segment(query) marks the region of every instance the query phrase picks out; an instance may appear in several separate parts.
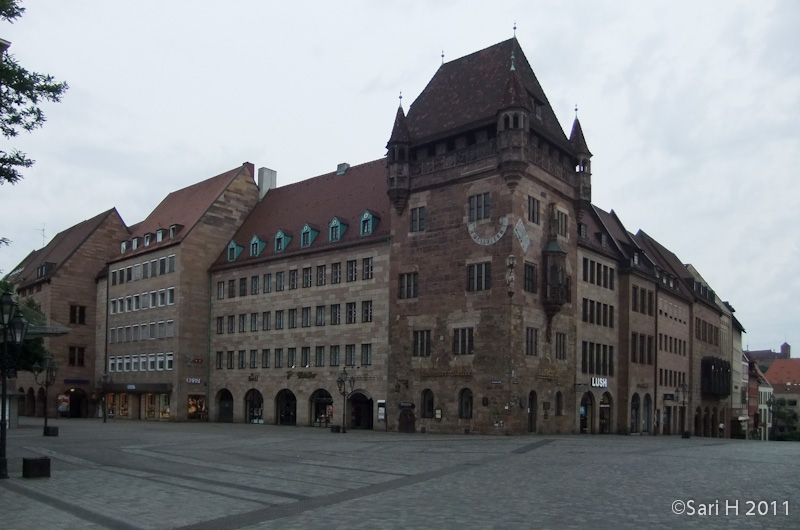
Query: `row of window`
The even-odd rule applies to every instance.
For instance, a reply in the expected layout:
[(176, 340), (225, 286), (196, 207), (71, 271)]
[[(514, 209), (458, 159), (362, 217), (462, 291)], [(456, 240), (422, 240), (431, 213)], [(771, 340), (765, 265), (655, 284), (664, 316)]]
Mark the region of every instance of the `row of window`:
[(631, 307), (634, 312), (638, 312), (652, 316), (654, 315), (654, 292), (634, 285), (632, 288)]
[[(245, 332), (268, 331), (273, 329), (272, 310), (260, 313), (238, 314), (238, 328), (237, 328), (237, 315), (227, 315), (227, 333)], [(328, 324), (333, 325), (341, 325), (342, 317), (342, 304), (332, 304), (328, 306), (321, 305), (315, 307), (313, 326), (326, 326), (326, 313), (329, 317)], [(282, 330), (285, 326), (290, 329), (298, 328), (298, 311), (295, 307), (288, 310), (274, 310), (274, 330)], [(352, 324), (358, 322), (357, 302), (350, 302), (345, 304), (345, 324)], [(373, 301), (361, 301), (361, 322), (373, 322)], [(300, 327), (312, 327), (312, 307), (303, 307), (300, 311)], [(216, 320), (216, 328), (217, 334), (225, 334), (225, 316), (218, 316)], [(325, 312), (329, 307), (329, 312)]]
[(150, 308), (162, 307), (168, 305), (173, 305), (175, 302), (175, 287), (162, 289), (148, 293), (137, 294), (116, 299), (111, 299), (109, 306), (111, 315), (122, 313), (142, 310)]
[(139, 372), (173, 370), (174, 355), (171, 351), (164, 353), (139, 354), (119, 356), (110, 356), (108, 359), (108, 373)]
[[(368, 209), (360, 216), (360, 236), (367, 236), (372, 234), (376, 229), (380, 219), (377, 215)], [(328, 225), (329, 233), (328, 242), (337, 242), (342, 238), (349, 225), (334, 217)], [(320, 233), (307, 222), (300, 231), (300, 248), (310, 247)], [(285, 250), (293, 239), (291, 235), (280, 228), (274, 236), (274, 252), (279, 253)], [(250, 257), (259, 256), (268, 243), (255, 235), (250, 241)], [(227, 248), (227, 261), (235, 261), (244, 249), (231, 240)]]
[(639, 334), (634, 332), (631, 336), (631, 362), (636, 363), (651, 365), (653, 364), (653, 355), (654, 337), (649, 335)]
[(671, 319), (682, 323), (686, 323), (686, 319), (685, 317), (686, 311), (685, 309), (662, 298), (659, 298), (659, 315), (665, 316)]
[(154, 233), (148, 233), (141, 236), (132, 238), (130, 241), (122, 241), (120, 247), (120, 251), (124, 254), (128, 249), (137, 250), (142, 244), (146, 247), (149, 247), (155, 238), (155, 242), (162, 242), (167, 234), (170, 240), (176, 236), (179, 226), (174, 224), (168, 229), (159, 229)]
[(686, 373), (673, 370), (663, 369), (659, 368), (659, 385), (664, 385), (668, 387), (676, 387), (680, 384), (686, 384)]
[(70, 324), (86, 324), (86, 306), (70, 305), (70, 315), (69, 320)]
[(685, 356), (687, 353), (687, 342), (674, 337), (659, 333), (659, 343), (658, 345), (659, 351), (665, 351)]
[(696, 316), (695, 321), (695, 338), (713, 345), (715, 346), (719, 346), (719, 334), (720, 328)]
[(174, 327), (174, 320), (154, 322), (116, 327), (109, 328), (109, 344), (168, 338), (174, 337), (175, 332)]
[(614, 307), (615, 306), (584, 298), (582, 300), (582, 320), (587, 323), (594, 324), (606, 327), (614, 328)]
[(615, 272), (614, 268), (608, 266), (594, 261), (587, 258), (583, 258), (583, 281), (612, 290), (614, 290), (615, 278)]
[(136, 264), (111, 271), (111, 285), (123, 284), (128, 282), (157, 277), (157, 276), (175, 272), (176, 262), (176, 255), (169, 255), (169, 256), (147, 261), (140, 264)]
[(581, 369), (582, 373), (595, 375), (610, 376), (614, 376), (614, 347), (609, 345), (583, 341), (582, 346)]
[[(265, 348), (260, 350), (256, 349), (232, 351), (216, 351), (216, 369), (228, 368), (251, 369), (262, 368), (284, 368), (284, 348)], [(341, 349), (339, 345), (328, 346), (327, 356), (325, 346), (315, 346), (312, 357), (311, 347), (301, 347), (299, 360), (297, 356), (297, 347), (286, 348), (286, 368), (302, 368), (325, 367), (327, 358), (328, 366), (339, 366)], [(360, 366), (368, 366), (372, 364), (372, 357), (373, 353), (372, 344), (366, 343), (360, 345)], [(356, 366), (356, 344), (349, 344), (344, 346), (344, 366)]]
[[(273, 281), (273, 273), (267, 273), (262, 276), (252, 276), (238, 279), (238, 288), (236, 279), (227, 281), (227, 298), (235, 298), (238, 291), (238, 296), (256, 295), (260, 292), (267, 293), (284, 291), (287, 287), (291, 290), (297, 289), (301, 284), (304, 289), (310, 287), (314, 284), (318, 286), (325, 286), (328, 280), (327, 265), (319, 265), (314, 272), (311, 267), (305, 267), (301, 270), (293, 269), (288, 271), (288, 278), (285, 271), (275, 272)], [(361, 276), (363, 280), (369, 280), (374, 278), (373, 257), (362, 259), (362, 271)], [(350, 282), (358, 280), (358, 264), (357, 260), (346, 261), (346, 281)], [(330, 284), (338, 284), (342, 282), (342, 262), (331, 263), (330, 278)], [(217, 286), (217, 299), (226, 299), (226, 285), (225, 281), (218, 281)]]

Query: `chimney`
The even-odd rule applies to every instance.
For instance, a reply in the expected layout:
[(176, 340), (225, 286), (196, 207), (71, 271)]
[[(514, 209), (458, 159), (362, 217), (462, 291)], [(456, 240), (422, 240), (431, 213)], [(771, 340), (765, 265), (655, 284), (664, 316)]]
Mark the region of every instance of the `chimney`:
[(338, 163), (336, 174), (339, 175), (343, 175), (350, 166), (349, 163), (340, 163), (339, 165)]
[(259, 202), (262, 200), (269, 190), (276, 188), (277, 171), (264, 167), (258, 169)]

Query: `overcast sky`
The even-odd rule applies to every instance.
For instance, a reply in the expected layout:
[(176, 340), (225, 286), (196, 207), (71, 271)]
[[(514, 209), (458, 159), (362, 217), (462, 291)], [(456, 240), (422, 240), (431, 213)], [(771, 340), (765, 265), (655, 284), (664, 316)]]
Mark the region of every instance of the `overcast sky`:
[(48, 119), (43, 129), (4, 142), (37, 160), (20, 184), (0, 186), (0, 235), (14, 242), (0, 251), (0, 269), (6, 274), (30, 252), (62, 230), (115, 206), (127, 224), (139, 223), (168, 193), (248, 162), (277, 170), (279, 186), (329, 172), (340, 162), (361, 163), (383, 157), (401, 90), (406, 110), (442, 63), (460, 57), (512, 37), (515, 21), (517, 37), (565, 131), (569, 132), (577, 102), (582, 127), (593, 158), (593, 200), (601, 209), (615, 210), (630, 231), (644, 230), (697, 269), (723, 299), (731, 303), (746, 330), (745, 349), (777, 349), (785, 340), (797, 348), (800, 285), (798, 236), (800, 176), (796, 167), (800, 146), (800, 3), (792, 0), (733, 1), (517, 1), (294, 2), (175, 0), (169, 2), (39, 1), (22, 2), (27, 11), (15, 24), (0, 23), (0, 37), (13, 42), (9, 50), (24, 67), (67, 81), (71, 87), (61, 103), (43, 105)]

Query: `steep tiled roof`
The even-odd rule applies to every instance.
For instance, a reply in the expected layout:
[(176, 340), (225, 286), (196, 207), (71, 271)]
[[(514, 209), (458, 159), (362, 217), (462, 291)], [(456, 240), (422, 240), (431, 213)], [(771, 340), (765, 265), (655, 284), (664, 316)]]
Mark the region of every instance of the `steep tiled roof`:
[(765, 375), (766, 379), (770, 382), (777, 392), (786, 387), (786, 383), (789, 382), (793, 385), (800, 385), (800, 359), (795, 358), (793, 359), (777, 359), (771, 364)]
[(399, 105), (397, 112), (391, 136), (388, 143), (401, 142), (405, 143), (410, 141), (405, 115), (402, 107)]
[[(80, 247), (87, 238), (111, 215), (118, 215), (114, 207), (59, 233), (43, 248), (29, 254), (5, 279), (16, 284), (18, 289), (53, 276)], [(37, 278), (37, 271), (40, 266), (47, 263), (52, 264), (42, 278)]]
[[(270, 190), (251, 212), (233, 238), (236, 244), (245, 249), (233, 263), (234, 267), (252, 261), (261, 261), (272, 258), (280, 258), (297, 253), (319, 250), (361, 241), (371, 241), (388, 238), (390, 234), (390, 204), (386, 189), (387, 172), (386, 159), (382, 158), (368, 163), (350, 167), (342, 174), (330, 173)], [(360, 237), (360, 217), (367, 211), (380, 219), (371, 236)], [(334, 243), (329, 242), (328, 226), (334, 217), (348, 226), (340, 240)], [(300, 232), (306, 223), (319, 229), (319, 233), (309, 248), (301, 248)], [(257, 257), (250, 257), (249, 243), (254, 235), (266, 234), (266, 246)], [(292, 239), (282, 252), (276, 253), (274, 249), (274, 238), (278, 230), (292, 234)], [(225, 249), (211, 268), (215, 269), (229, 265)]]
[[(604, 219), (609, 219), (610, 215), (594, 205), (591, 205), (590, 215), (584, 216), (581, 221), (587, 225), (587, 238), (578, 238), (578, 245), (589, 247), (596, 251), (603, 253), (616, 260), (621, 260), (626, 258), (615, 238), (609, 231), (601, 217), (602, 212)], [(603, 247), (603, 233), (606, 237), (606, 243)]]
[(512, 50), (515, 55), (515, 69), (530, 98), (534, 98), (542, 107), (542, 121), (532, 117), (531, 124), (536, 131), (565, 152), (571, 153), (572, 149), (539, 83), (516, 38), (513, 38), (442, 65), (409, 109), (407, 116), (408, 129), (413, 142), (424, 142), (457, 132), (493, 123), (504, 100), (504, 92), (509, 76)]
[(575, 117), (569, 139), (570, 143), (572, 144), (573, 150), (576, 154), (586, 154), (591, 156), (591, 152), (589, 150), (584, 137), (580, 123), (577, 117)]
[(156, 248), (177, 243), (185, 237), (208, 209), (238, 175), (244, 173), (252, 180), (254, 173), (254, 165), (248, 162), (236, 168), (216, 176), (170, 193), (161, 202), (148, 216), (145, 220), (133, 226), (131, 232), (131, 237), (142, 237), (146, 234), (154, 234), (160, 229), (168, 229), (173, 225), (179, 225), (181, 228), (173, 239), (165, 239), (157, 243), (154, 237), (148, 247), (140, 246), (137, 250), (129, 251), (116, 257), (115, 261), (119, 259), (126, 259), (131, 256), (151, 251)]
[(640, 229), (639, 232), (633, 236), (635, 240), (653, 262), (655, 266), (661, 270), (666, 271), (678, 279), (677, 286), (679, 291), (686, 299), (691, 300), (694, 298), (694, 294), (688, 288), (683, 280), (687, 275), (686, 268), (676, 255)]

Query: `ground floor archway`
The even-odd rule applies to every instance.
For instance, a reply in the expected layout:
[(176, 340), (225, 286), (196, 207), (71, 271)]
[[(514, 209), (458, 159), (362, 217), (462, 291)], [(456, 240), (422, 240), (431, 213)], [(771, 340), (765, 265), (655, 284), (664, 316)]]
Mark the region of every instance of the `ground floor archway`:
[(413, 410), (410, 408), (405, 408), (400, 411), (398, 418), (398, 431), (402, 433), (415, 433), (416, 431), (415, 423), (416, 419)]
[(580, 433), (585, 434), (590, 434), (594, 432), (594, 428), (593, 424), (594, 418), (594, 398), (591, 392), (586, 392), (582, 395), (579, 412), (580, 422)]
[(67, 416), (71, 418), (83, 418), (88, 417), (88, 396), (84, 390), (76, 388), (71, 388), (66, 394), (66, 410), (63, 410), (61, 401), (59, 398), (59, 416)]
[(296, 416), (297, 400), (295, 395), (291, 390), (285, 389), (277, 393), (275, 400), (275, 409), (276, 425), (296, 425)]
[(612, 407), (613, 405), (610, 393), (606, 392), (602, 395), (599, 408), (599, 434), (610, 434), (612, 425)]
[(630, 433), (638, 433), (640, 430), (640, 399), (638, 393), (634, 393), (631, 399), (630, 414)]
[(642, 432), (650, 432), (652, 400), (649, 394), (646, 394), (643, 400), (642, 411), (641, 409), (642, 417)]
[(373, 400), (364, 390), (356, 390), (350, 394), (348, 407), (350, 412), (350, 422), (349, 429), (373, 429)]
[(232, 393), (226, 389), (222, 389), (217, 393), (216, 400), (218, 414), (217, 415), (217, 422), (225, 422), (232, 423), (233, 421), (234, 404)]
[(257, 389), (250, 389), (245, 395), (245, 421), (248, 423), (263, 423), (263, 396)]
[(324, 389), (317, 389), (311, 396), (309, 403), (310, 412), (309, 417), (311, 427), (312, 426), (327, 427), (332, 421), (334, 401), (330, 393)]

